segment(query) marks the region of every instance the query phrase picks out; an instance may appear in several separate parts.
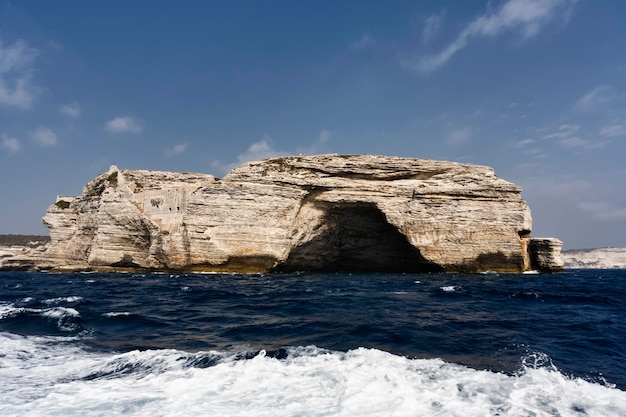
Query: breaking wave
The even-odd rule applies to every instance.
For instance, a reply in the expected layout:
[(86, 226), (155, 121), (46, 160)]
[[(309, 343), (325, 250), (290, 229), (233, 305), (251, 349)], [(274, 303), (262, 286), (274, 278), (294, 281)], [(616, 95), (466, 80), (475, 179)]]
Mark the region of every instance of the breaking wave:
[(74, 416), (93, 415), (168, 416), (208, 415), (217, 416), (405, 416), (626, 416), (626, 393), (612, 386), (566, 376), (559, 372), (545, 355), (536, 354), (523, 359), (519, 373), (513, 375), (473, 369), (438, 359), (411, 359), (375, 349), (361, 348), (343, 352), (320, 349), (313, 346), (288, 348), (275, 351), (204, 352), (190, 353), (172, 349), (137, 351), (117, 354), (89, 352), (75, 345), (72, 338), (52, 337), (29, 337), (0, 333), (0, 416), (55, 415)]

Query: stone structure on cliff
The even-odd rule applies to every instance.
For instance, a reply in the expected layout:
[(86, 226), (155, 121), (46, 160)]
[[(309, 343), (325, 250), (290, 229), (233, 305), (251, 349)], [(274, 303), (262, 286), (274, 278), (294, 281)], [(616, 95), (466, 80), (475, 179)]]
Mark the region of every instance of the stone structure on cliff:
[(328, 271), (478, 272), (487, 271), (517, 272), (534, 269), (557, 272), (563, 266), (559, 262), (560, 242), (555, 239), (534, 242), (531, 238), (531, 215), (518, 187), (497, 177), (489, 167), (440, 161), (365, 155), (319, 155), (275, 158), (241, 165), (222, 179), (203, 174), (111, 169), (88, 183), (80, 197), (58, 197), (45, 216), (44, 223), (49, 227), (51, 242), (46, 252), (35, 263), (37, 267), (58, 270), (164, 270), (249, 272), (311, 270)]

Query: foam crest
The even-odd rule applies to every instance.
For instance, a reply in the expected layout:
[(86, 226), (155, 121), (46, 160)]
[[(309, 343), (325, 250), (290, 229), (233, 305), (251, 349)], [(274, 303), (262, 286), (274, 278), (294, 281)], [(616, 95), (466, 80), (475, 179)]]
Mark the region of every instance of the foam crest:
[(59, 304), (63, 302), (68, 303), (75, 303), (79, 302), (83, 300), (83, 298), (79, 296), (70, 296), (66, 297), (58, 297), (50, 299), (44, 300), (43, 303), (48, 304)]
[(78, 311), (74, 308), (62, 307), (55, 307), (55, 308), (40, 310), (33, 309), (33, 311), (40, 311), (42, 316), (47, 317), (60, 319), (66, 317), (79, 317), (80, 315)]
[(117, 355), (90, 353), (52, 338), (30, 338), (0, 333), (0, 392), (4, 401), (0, 404), (0, 415), (85, 415), (178, 416), (201, 415), (238, 416), (482, 416), (578, 416), (626, 416), (626, 392), (599, 384), (567, 377), (549, 367), (528, 368), (517, 376), (476, 370), (436, 359), (410, 359), (374, 349), (361, 348), (343, 353), (308, 347), (290, 348), (283, 352), (234, 353), (204, 352), (193, 354), (172, 350), (135, 351)]
[(2, 303), (4, 304), (0, 304), (0, 320), (16, 316), (17, 315), (24, 311), (24, 308), (19, 307), (15, 307), (14, 304), (8, 304)]
[(134, 313), (128, 312), (110, 312), (106, 313), (103, 313), (103, 316), (109, 318), (116, 317), (120, 317), (129, 316), (133, 314)]
[(0, 320), (6, 320), (26, 316), (38, 316), (47, 320), (56, 320), (56, 327), (62, 331), (72, 331), (77, 330), (79, 326), (75, 323), (76, 319), (80, 317), (80, 313), (76, 309), (69, 307), (59, 307), (61, 306), (41, 309), (35, 308), (17, 307), (13, 304), (0, 304)]

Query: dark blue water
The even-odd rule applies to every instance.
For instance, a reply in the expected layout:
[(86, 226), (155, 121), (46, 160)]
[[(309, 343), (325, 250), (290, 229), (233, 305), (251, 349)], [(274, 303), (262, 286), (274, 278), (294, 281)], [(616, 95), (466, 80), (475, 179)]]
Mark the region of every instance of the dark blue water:
[(517, 372), (525, 361), (536, 360), (555, 367), (563, 374), (626, 388), (626, 270), (576, 270), (560, 274), (543, 275), (333, 274), (310, 273), (257, 275), (84, 274), (0, 273), (0, 332), (26, 336), (76, 336), (71, 341), (95, 352), (126, 352), (137, 349), (174, 349), (190, 352), (213, 350), (222, 351), (254, 351), (263, 349), (279, 358), (288, 346), (309, 346), (344, 352), (361, 347), (373, 348), (410, 358), (441, 358), (448, 362), (510, 374)]

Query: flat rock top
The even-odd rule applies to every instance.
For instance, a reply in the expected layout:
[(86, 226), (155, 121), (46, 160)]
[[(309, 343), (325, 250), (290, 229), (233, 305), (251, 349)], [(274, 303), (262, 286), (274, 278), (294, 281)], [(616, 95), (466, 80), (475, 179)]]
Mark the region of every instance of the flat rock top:
[(301, 156), (293, 156), (267, 159), (259, 162), (248, 162), (235, 169), (224, 177), (224, 181), (233, 181), (289, 184), (299, 186), (346, 187), (363, 186), (368, 188), (368, 183), (374, 187), (383, 183), (401, 186), (414, 186), (418, 184), (422, 187), (436, 186), (488, 188), (494, 191), (521, 193), (519, 187), (496, 176), (492, 168), (478, 165), (424, 159), (371, 155), (331, 155)]

